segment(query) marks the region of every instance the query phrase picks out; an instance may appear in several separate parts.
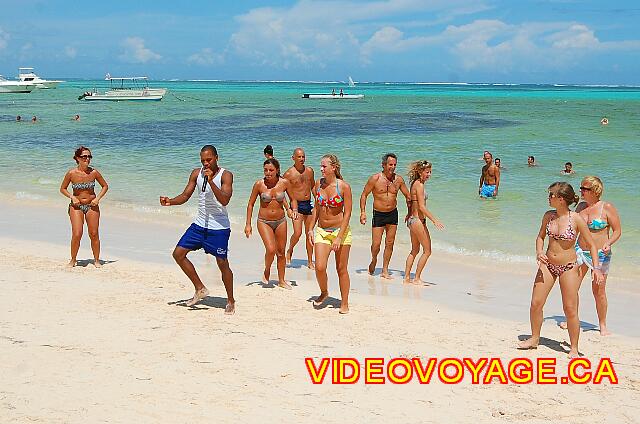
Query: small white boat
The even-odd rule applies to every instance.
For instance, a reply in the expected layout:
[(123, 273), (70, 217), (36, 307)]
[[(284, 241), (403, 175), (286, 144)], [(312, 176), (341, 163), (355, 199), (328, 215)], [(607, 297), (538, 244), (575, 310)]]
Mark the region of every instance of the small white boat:
[(329, 93), (306, 93), (302, 96), (303, 98), (312, 99), (362, 99), (365, 97), (364, 94), (349, 94), (345, 93), (341, 94)]
[(18, 77), (20, 81), (35, 84), (36, 88), (43, 89), (52, 89), (57, 88), (58, 85), (65, 81), (59, 80), (46, 80), (41, 78), (33, 72), (35, 68), (27, 67), (20, 67), (19, 70)]
[(148, 77), (144, 76), (140, 77), (111, 77), (108, 73), (104, 80), (110, 81), (110, 89), (101, 94), (96, 90), (86, 92), (77, 98), (80, 100), (99, 101), (136, 101), (140, 100), (149, 101), (160, 101), (168, 90), (164, 88), (150, 88), (148, 85)]
[(35, 89), (36, 85), (32, 83), (19, 81), (14, 81), (6, 79), (0, 75), (0, 93), (29, 93)]

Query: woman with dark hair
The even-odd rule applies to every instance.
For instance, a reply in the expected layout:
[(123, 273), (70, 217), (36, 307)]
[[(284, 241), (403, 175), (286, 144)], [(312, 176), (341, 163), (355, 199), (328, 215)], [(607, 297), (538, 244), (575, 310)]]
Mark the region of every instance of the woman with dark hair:
[(336, 269), (338, 276), (341, 295), (341, 305), (339, 311), (343, 315), (349, 312), (348, 298), (350, 287), (350, 280), (347, 268), (352, 238), (351, 230), (349, 224), (352, 211), (352, 193), (350, 185), (343, 181), (341, 173), (341, 165), (337, 157), (332, 154), (322, 156), (320, 166), (322, 177), (316, 182), (313, 190), (316, 206), (313, 210), (313, 225), (318, 224), (315, 230), (310, 229), (308, 233), (309, 240), (314, 242), (315, 262), (315, 273), (321, 293), (313, 303), (314, 307), (319, 307), (328, 299), (328, 286), (327, 263), (331, 251), (335, 252)]
[(264, 157), (267, 159), (273, 159), (274, 157), (274, 153), (273, 148), (270, 144), (266, 145), (263, 151)]
[[(99, 171), (89, 165), (93, 155), (87, 147), (81, 146), (75, 152), (73, 158), (77, 164), (77, 167), (70, 169), (65, 175), (60, 188), (60, 193), (70, 199), (68, 210), (72, 228), (71, 249), (71, 259), (68, 265), (74, 267), (77, 261), (77, 255), (80, 245), (85, 219), (87, 224), (94, 260), (95, 267), (101, 267), (100, 258), (99, 222), (100, 214), (99, 203), (108, 190), (108, 185)], [(96, 180), (102, 188), (97, 196), (94, 189)], [(72, 187), (73, 193), (68, 192), (69, 183)]]
[[(425, 183), (430, 178), (432, 170), (432, 164), (428, 161), (422, 160), (411, 163), (409, 171), (411, 207), (409, 211), (410, 215), (407, 221), (411, 239), (411, 250), (406, 261), (404, 283), (424, 284), (421, 278), (422, 272), (431, 253), (431, 239), (426, 223), (426, 217), (440, 230), (444, 229), (444, 225), (427, 209), (426, 202), (428, 197), (425, 192)], [(420, 250), (422, 246), (423, 252), (418, 261), (414, 280), (411, 279), (411, 269), (416, 257)]]
[[(287, 225), (285, 215), (285, 208), (296, 220), (297, 216), (297, 201), (290, 195), (290, 182), (280, 176), (280, 164), (276, 159), (271, 158), (264, 161), (263, 165), (264, 177), (255, 182), (247, 206), (245, 232), (247, 239), (252, 233), (251, 221), (253, 209), (257, 198), (260, 197), (260, 205), (257, 222), (257, 228), (265, 247), (265, 266), (262, 280), (265, 285), (269, 283), (270, 272), (274, 257), (277, 256), (278, 286), (287, 289), (292, 288), (285, 278), (285, 269), (286, 265), (285, 250), (287, 239)], [(285, 191), (290, 198), (291, 208), (285, 202)]]
[[(576, 255), (575, 246), (578, 235), (593, 255), (594, 279), (597, 284), (601, 284), (604, 280), (597, 254), (597, 249), (586, 223), (580, 214), (570, 211), (569, 206), (578, 202), (579, 198), (571, 185), (565, 182), (556, 182), (549, 186), (549, 205), (554, 209), (548, 211), (544, 214), (539, 232), (536, 241), (536, 255), (539, 267), (534, 280), (530, 310), (531, 337), (517, 344), (519, 349), (536, 349), (539, 343), (541, 328), (543, 321), (543, 308), (547, 298), (556, 280), (559, 280), (564, 312), (567, 319), (570, 342), (569, 358), (574, 358), (579, 355), (578, 344), (580, 329), (580, 324), (578, 316), (578, 292), (580, 284), (579, 268)], [(545, 236), (549, 236), (549, 241), (546, 253), (543, 253)]]

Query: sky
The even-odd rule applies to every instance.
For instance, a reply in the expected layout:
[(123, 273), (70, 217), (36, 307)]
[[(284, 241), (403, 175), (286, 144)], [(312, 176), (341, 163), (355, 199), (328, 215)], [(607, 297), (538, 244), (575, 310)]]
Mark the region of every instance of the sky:
[(154, 79), (294, 80), (313, 81), (344, 81), (351, 75), (355, 81), (611, 84), (640, 85), (640, 1), (548, 0), (351, 0), (183, 1), (145, 0), (108, 2), (65, 0), (30, 1), (0, 0), (0, 74), (15, 77), (18, 66), (32, 66), (44, 78), (103, 78), (108, 71), (113, 76), (147, 75)]

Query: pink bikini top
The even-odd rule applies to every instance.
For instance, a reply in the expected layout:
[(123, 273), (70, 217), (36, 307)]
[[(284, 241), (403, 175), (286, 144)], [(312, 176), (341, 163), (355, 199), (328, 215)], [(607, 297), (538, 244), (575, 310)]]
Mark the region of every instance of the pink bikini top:
[(550, 225), (552, 221), (557, 221), (557, 214), (555, 219), (549, 221), (546, 227), (546, 234), (550, 237), (556, 240), (575, 240), (577, 235), (571, 223), (571, 211), (569, 211), (569, 222), (567, 227), (565, 231), (561, 233), (552, 233), (550, 230)]

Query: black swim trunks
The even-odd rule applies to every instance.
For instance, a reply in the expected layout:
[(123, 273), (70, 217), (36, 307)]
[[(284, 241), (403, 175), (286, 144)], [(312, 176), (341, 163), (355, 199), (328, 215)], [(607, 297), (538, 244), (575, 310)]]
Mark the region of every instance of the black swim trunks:
[(311, 215), (312, 213), (313, 206), (311, 202), (311, 200), (305, 200), (301, 201), (298, 201), (298, 210), (299, 214), (306, 215)]
[(373, 214), (372, 227), (383, 227), (387, 225), (398, 225), (398, 212), (397, 208), (388, 212), (381, 212), (374, 209)]

